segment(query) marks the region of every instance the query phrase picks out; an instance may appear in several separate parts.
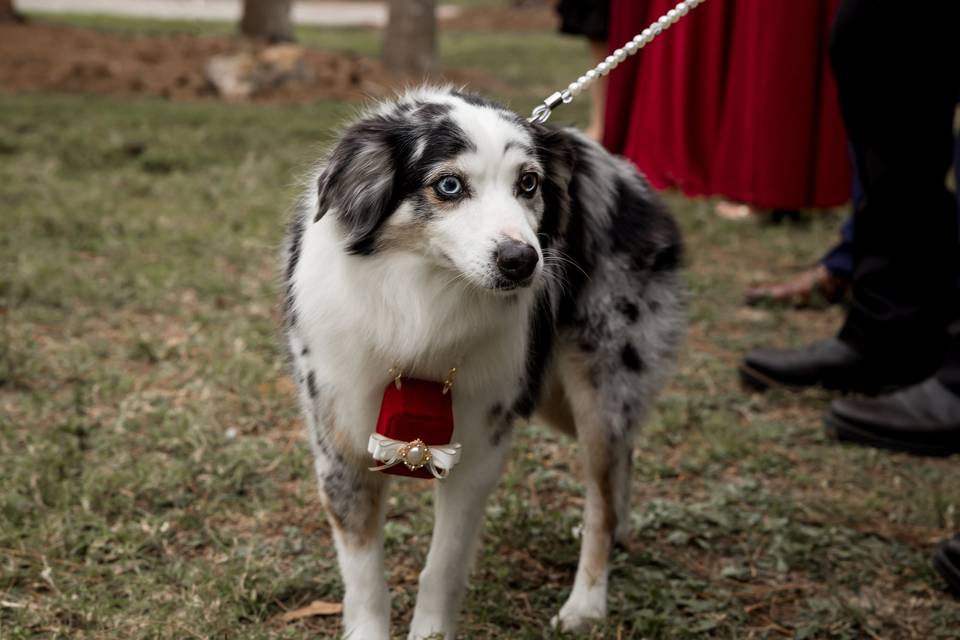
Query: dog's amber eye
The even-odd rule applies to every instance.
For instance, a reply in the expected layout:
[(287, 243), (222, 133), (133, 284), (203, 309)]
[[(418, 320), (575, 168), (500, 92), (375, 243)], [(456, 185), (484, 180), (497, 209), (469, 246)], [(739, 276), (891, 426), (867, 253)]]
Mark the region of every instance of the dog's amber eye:
[(463, 185), (461, 179), (455, 176), (449, 175), (440, 178), (435, 184), (434, 187), (438, 195), (445, 198), (456, 198), (463, 194)]
[(531, 195), (536, 191), (539, 185), (539, 177), (536, 173), (528, 172), (520, 176), (519, 186), (522, 192), (526, 195)]

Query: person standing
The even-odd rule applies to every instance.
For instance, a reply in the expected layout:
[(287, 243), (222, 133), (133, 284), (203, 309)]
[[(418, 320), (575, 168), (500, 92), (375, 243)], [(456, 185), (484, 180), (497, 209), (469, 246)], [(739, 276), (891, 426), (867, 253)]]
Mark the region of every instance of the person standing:
[[(676, 187), (689, 196), (718, 195), (756, 209), (789, 210), (838, 206), (850, 200), (851, 171), (846, 140), (827, 57), (829, 27), (839, 0), (807, 0), (800, 2), (747, 0), (739, 2), (706, 2), (670, 29), (670, 37), (657, 39), (609, 76), (603, 144), (633, 161), (657, 188)], [(618, 47), (676, 4), (674, 0), (612, 0), (609, 41), (611, 47)]]
[[(952, 160), (955, 105), (960, 89), (960, 40), (955, 35), (960, 19), (960, 2), (940, 0), (924, 4), (922, 28), (904, 21), (903, 4), (873, 0), (842, 0), (833, 29), (830, 52), (844, 118), (866, 197), (855, 213), (854, 271), (851, 306), (837, 336), (799, 349), (758, 349), (746, 354), (739, 371), (744, 382), (760, 390), (776, 385), (796, 389), (815, 386), (880, 395), (834, 400), (824, 418), (827, 434), (839, 441), (923, 455), (948, 455), (960, 452), (960, 291), (958, 285), (960, 258), (956, 201), (946, 188), (945, 177)], [(960, 535), (942, 544), (934, 563), (953, 589), (960, 590)]]
[[(584, 36), (588, 40), (594, 64), (599, 64), (608, 56), (607, 45), (610, 4), (609, 0), (560, 0), (555, 8), (561, 20), (560, 31), (567, 34)], [(591, 104), (590, 123), (584, 132), (594, 140), (600, 141), (603, 137), (607, 77), (603, 77), (594, 82), (590, 90)]]

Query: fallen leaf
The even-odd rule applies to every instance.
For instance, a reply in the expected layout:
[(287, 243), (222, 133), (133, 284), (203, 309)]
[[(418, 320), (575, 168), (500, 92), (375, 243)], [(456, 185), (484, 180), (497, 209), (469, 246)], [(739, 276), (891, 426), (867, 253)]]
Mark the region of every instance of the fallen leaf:
[(280, 621), (287, 623), (313, 616), (322, 616), (335, 615), (341, 613), (343, 604), (316, 600), (308, 605), (285, 613), (278, 617)]

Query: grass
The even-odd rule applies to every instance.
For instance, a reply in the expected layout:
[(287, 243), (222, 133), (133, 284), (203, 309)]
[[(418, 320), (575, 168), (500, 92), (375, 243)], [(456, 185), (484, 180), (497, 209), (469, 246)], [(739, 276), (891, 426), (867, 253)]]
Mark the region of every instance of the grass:
[[(29, 94), (0, 100), (0, 638), (275, 638), (336, 637), (337, 618), (313, 618), (284, 626), (275, 616), (315, 599), (337, 600), (342, 592), (329, 533), (315, 490), (295, 401), (276, 336), (275, 256), (296, 176), (354, 105), (326, 102), (303, 106), (191, 104)], [(633, 542), (614, 556), (610, 619), (588, 638), (960, 638), (960, 603), (946, 595), (928, 563), (933, 543), (960, 529), (958, 460), (929, 460), (832, 445), (822, 434), (818, 415), (830, 396), (824, 393), (747, 395), (737, 385), (733, 368), (741, 351), (756, 344), (801, 342), (828, 333), (841, 313), (746, 310), (738, 304), (742, 288), (758, 277), (785, 274), (811, 261), (834, 238), (840, 217), (827, 213), (802, 226), (730, 225), (711, 216), (709, 202), (670, 197), (690, 244), (689, 283), (694, 294), (689, 348), (636, 453)], [(582, 502), (574, 447), (561, 437), (533, 426), (519, 433), (511, 465), (489, 507), (483, 549), (461, 621), (463, 638), (540, 638), (571, 584), (578, 544), (573, 535)], [(502, 96), (523, 111), (587, 63), (579, 44), (550, 35), (461, 33), (444, 38), (445, 64), (480, 66), (503, 74), (511, 88)], [(387, 531), (388, 570), (398, 634), (411, 613), (430, 529), (429, 493), (413, 483), (393, 496)], [(316, 30), (316, 40), (362, 51), (376, 41), (370, 32)], [(564, 116), (582, 122), (583, 106), (574, 104)], [(140, 29), (140, 22), (113, 21), (106, 27)]]

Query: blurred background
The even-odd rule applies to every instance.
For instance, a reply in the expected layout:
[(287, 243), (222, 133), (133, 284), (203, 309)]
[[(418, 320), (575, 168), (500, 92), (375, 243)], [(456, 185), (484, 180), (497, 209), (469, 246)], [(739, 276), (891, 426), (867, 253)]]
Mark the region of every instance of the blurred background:
[[(551, 0), (349, 1), (217, 0), (0, 0), (0, 638), (336, 638), (341, 586), (278, 333), (277, 260), (288, 208), (302, 175), (361, 104), (422, 80), (449, 82), (500, 99), (522, 115), (594, 65), (596, 51), (583, 36), (563, 34)], [(912, 458), (832, 445), (822, 435), (823, 393), (744, 395), (734, 370), (742, 352), (762, 342), (800, 344), (829, 333), (843, 318), (842, 309), (825, 304), (743, 306), (747, 286), (808, 269), (835, 240), (846, 209), (803, 209), (788, 216), (718, 215), (719, 194), (683, 192), (661, 185), (687, 236), (692, 319), (688, 351), (640, 442), (635, 461), (634, 541), (615, 553), (609, 618), (589, 638), (958, 638), (960, 606), (945, 596), (927, 558), (934, 543), (960, 529), (960, 471), (955, 461)], [(543, 638), (575, 572), (582, 493), (571, 443), (534, 425), (517, 433), (515, 455), (489, 508), (483, 550), (462, 618), (463, 638)], [(410, 615), (430, 530), (430, 487), (412, 481), (392, 497), (387, 528), (388, 572), (398, 633)], [(551, 124), (594, 127), (587, 95), (556, 112)], [(662, 111), (685, 117), (704, 103), (694, 83)], [(725, 168), (739, 166), (736, 146)]]
[(464, 0), (439, 6), (431, 0), (399, 0), (388, 3), (355, 1), (227, 0), (16, 0), (1, 0), (0, 21), (6, 25), (0, 45), (3, 64), (0, 82), (7, 91), (53, 90), (59, 92), (161, 97), (176, 100), (247, 100), (278, 103), (305, 103), (327, 99), (353, 100), (386, 95), (396, 88), (424, 79), (445, 80), (503, 96), (539, 94), (566, 78), (571, 55), (579, 49), (574, 42), (564, 43), (545, 36), (559, 23), (549, 0), (525, 0), (512, 3), (489, 0)]

